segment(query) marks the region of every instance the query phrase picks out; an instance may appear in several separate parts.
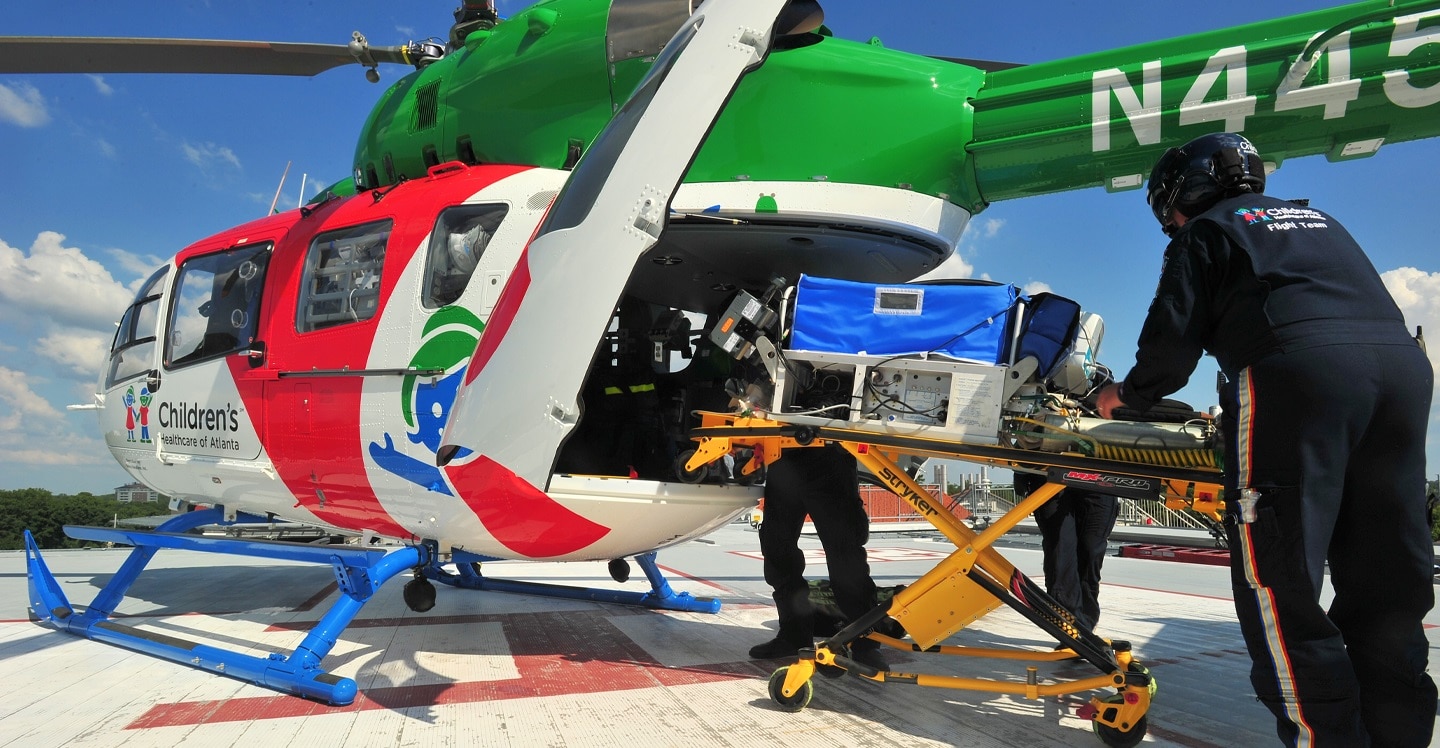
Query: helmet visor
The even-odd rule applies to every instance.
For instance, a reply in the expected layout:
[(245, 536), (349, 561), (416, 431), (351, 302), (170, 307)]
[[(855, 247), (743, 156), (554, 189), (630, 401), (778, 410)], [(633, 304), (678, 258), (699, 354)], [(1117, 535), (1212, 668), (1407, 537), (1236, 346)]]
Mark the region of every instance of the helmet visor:
[(1180, 173), (1188, 157), (1181, 148), (1169, 148), (1157, 161), (1150, 175), (1147, 186), (1147, 201), (1155, 218), (1168, 237), (1176, 230), (1172, 218), (1172, 209), (1175, 191), (1182, 179)]

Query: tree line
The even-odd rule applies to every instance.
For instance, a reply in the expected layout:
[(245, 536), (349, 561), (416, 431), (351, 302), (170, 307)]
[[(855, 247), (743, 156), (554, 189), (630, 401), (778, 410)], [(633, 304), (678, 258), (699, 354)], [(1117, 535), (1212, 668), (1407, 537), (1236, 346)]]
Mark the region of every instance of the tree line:
[(23, 530), (29, 529), (40, 548), (77, 548), (88, 543), (66, 537), (63, 531), (64, 525), (110, 526), (117, 519), (169, 514), (168, 507), (162, 503), (118, 503), (112, 494), (96, 495), (86, 492), (73, 495), (57, 494), (38, 488), (0, 490), (0, 550), (23, 549)]

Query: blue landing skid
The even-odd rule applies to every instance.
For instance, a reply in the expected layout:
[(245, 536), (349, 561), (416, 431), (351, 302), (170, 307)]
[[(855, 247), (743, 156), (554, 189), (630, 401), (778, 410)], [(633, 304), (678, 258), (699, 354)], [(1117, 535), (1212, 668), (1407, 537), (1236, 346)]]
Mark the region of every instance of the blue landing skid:
[(524, 593), (544, 596), (642, 606), (654, 609), (703, 613), (717, 613), (723, 604), (718, 599), (693, 597), (687, 592), (675, 592), (657, 566), (655, 551), (634, 557), (652, 585), (649, 592), (641, 592), (578, 587), (492, 578), (481, 575), (478, 570), (481, 562), (494, 559), (457, 550), (452, 555), (458, 573), (451, 573), (432, 565), (423, 569), (426, 577), (448, 585), (471, 589)]
[[(66, 526), (65, 533), (72, 538), (135, 545), (129, 557), (83, 613), (76, 613), (45, 564), (28, 529), (25, 533), (27, 570), (31, 610), (38, 621), (58, 629), (285, 692), (338, 705), (352, 704), (358, 691), (355, 681), (325, 672), (319, 665), (360, 609), (386, 581), (409, 569), (435, 562), (430, 549), (411, 545), (392, 551), (334, 546), (303, 545), (284, 542), (209, 538), (181, 533), (202, 525), (226, 524), (222, 507), (179, 515), (161, 524), (155, 532), (104, 528)], [(332, 565), (342, 594), (291, 655), (250, 656), (132, 627), (108, 620), (130, 587), (159, 548), (185, 549)], [(239, 521), (265, 521), (261, 518), (242, 516)]]

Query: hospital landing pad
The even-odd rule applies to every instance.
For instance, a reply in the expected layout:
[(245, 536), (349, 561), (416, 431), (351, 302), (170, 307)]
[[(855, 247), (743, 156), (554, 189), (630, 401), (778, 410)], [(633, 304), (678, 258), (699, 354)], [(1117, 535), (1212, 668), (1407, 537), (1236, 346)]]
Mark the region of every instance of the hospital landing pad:
[[(0, 552), (0, 746), (561, 746), (1102, 746), (1078, 711), (1089, 701), (1086, 693), (1044, 698), (927, 688), (888, 688), (854, 677), (815, 679), (813, 699), (805, 710), (787, 714), (767, 694), (767, 679), (783, 661), (750, 661), (746, 650), (774, 635), (775, 622), (753, 528), (737, 522), (697, 542), (660, 552), (659, 562), (676, 590), (723, 601), (717, 614), (666, 612), (585, 601), (441, 588), (435, 608), (421, 615), (405, 608), (398, 585), (384, 587), (347, 630), (326, 662), (335, 674), (356, 679), (361, 693), (352, 706), (332, 707), (38, 626), (27, 618), (24, 554)], [(1248, 663), (1234, 618), (1225, 567), (1111, 556), (1106, 562), (1099, 635), (1128, 641), (1158, 682), (1144, 744), (1196, 747), (1276, 744), (1271, 716), (1249, 693)], [(259, 653), (289, 651), (338, 592), (329, 569), (277, 561), (225, 558), (169, 550), (160, 552), (119, 609), (119, 621), (146, 631)], [(906, 584), (931, 568), (954, 547), (921, 533), (875, 533), (869, 545), (872, 573), (880, 585)], [(51, 569), (71, 600), (89, 600), (124, 560), (126, 548), (45, 552)], [(959, 646), (1049, 649), (1055, 644), (1019, 615), (1001, 608), (966, 627), (945, 643)], [(495, 576), (570, 585), (644, 590), (643, 576), (622, 585), (611, 580), (603, 563), (506, 563), (486, 564)], [(968, 678), (1011, 678), (1015, 662), (944, 657), (942, 672)], [(1032, 547), (1006, 547), (1005, 554), (1025, 574), (1040, 579), (1040, 553)], [(1089, 672), (1080, 663), (1042, 665), (1040, 681), (1073, 679)], [(1440, 672), (1440, 614), (1427, 617), (1433, 672)], [(806, 538), (811, 577), (825, 574), (818, 541)], [(903, 670), (924, 655), (885, 650), (893, 670)]]

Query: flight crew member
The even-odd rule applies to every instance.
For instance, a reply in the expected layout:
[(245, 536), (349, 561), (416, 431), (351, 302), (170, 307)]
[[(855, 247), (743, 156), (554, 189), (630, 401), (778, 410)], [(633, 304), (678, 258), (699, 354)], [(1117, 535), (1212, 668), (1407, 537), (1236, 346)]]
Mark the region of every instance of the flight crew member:
[[(1043, 565), (1046, 592), (1075, 616), (1076, 623), (1085, 630), (1094, 631), (1101, 612), (1098, 599), (1102, 565), (1108, 548), (1108, 540), (1118, 517), (1119, 505), (1116, 496), (1067, 487), (1037, 509), (1033, 515), (1042, 537)], [(1013, 476), (1016, 497), (1027, 496), (1045, 483), (1045, 476), (1018, 472)]]
[[(771, 659), (795, 656), (800, 648), (813, 646), (815, 625), (809, 585), (804, 576), (806, 563), (798, 542), (806, 514), (810, 515), (823, 548), (836, 604), (847, 620), (853, 621), (878, 604), (864, 546), (868, 539), (869, 522), (858, 488), (856, 458), (837, 444), (786, 450), (781, 458), (768, 467), (764, 491), (765, 513), (759, 532), (766, 582), (772, 587), (780, 629), (775, 638), (752, 648), (748, 654), (755, 659)], [(851, 656), (860, 663), (883, 670), (889, 669), (875, 641), (862, 638), (851, 645)]]
[[(1120, 404), (1141, 410), (1184, 385), (1203, 350), (1213, 353), (1229, 381), (1222, 391), (1226, 506), (1235, 606), (1252, 662), (1251, 680), (1258, 697), (1276, 716), (1278, 734), (1287, 745), (1427, 746), (1434, 727), (1438, 692), (1426, 670), (1428, 646), (1421, 619), (1433, 605), (1431, 539), (1425, 523), (1424, 441), (1433, 385), (1433, 369), (1363, 250), (1332, 216), (1300, 204), (1264, 196), (1265, 176), (1260, 157), (1250, 142), (1232, 133), (1205, 135), (1163, 155), (1149, 176), (1148, 203), (1170, 239), (1158, 288), (1139, 338), (1136, 365), (1122, 383), (1102, 390), (1097, 405), (1106, 417)], [(1335, 596), (1328, 611), (1318, 603), (1327, 560)]]

